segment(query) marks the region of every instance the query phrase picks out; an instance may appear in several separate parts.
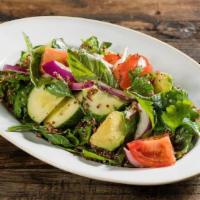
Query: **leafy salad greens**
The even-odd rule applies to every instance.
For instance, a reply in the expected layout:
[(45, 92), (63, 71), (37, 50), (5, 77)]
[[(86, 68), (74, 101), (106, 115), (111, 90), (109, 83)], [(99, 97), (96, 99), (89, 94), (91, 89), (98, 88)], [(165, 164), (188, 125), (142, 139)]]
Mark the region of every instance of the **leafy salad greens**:
[(173, 77), (166, 73), (154, 70), (148, 59), (142, 55), (136, 54), (127, 55), (114, 52), (108, 49), (113, 45), (109, 42), (100, 42), (97, 37), (92, 36), (82, 42), (79, 48), (70, 47), (62, 38), (55, 38), (49, 44), (34, 46), (27, 35), (23, 34), (27, 49), (23, 51), (16, 65), (5, 65), (0, 73), (0, 99), (4, 106), (22, 123), (8, 128), (8, 132), (33, 132), (52, 144), (81, 157), (110, 165), (126, 167), (162, 167), (172, 165), (190, 151), (195, 145), (199, 138), (200, 124), (199, 111), (189, 98), (187, 92), (173, 84)]

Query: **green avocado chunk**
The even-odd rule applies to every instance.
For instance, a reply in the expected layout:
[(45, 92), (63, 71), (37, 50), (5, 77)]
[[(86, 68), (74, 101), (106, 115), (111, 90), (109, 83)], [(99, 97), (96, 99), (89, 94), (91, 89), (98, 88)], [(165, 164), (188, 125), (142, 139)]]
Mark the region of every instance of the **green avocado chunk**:
[(173, 84), (173, 80), (171, 76), (172, 75), (170, 75), (166, 73), (161, 72), (157, 72), (155, 75), (154, 82), (153, 80), (154, 89), (155, 93), (166, 92), (167, 92), (172, 89)]
[(122, 112), (116, 111), (114, 111), (109, 114), (99, 127), (95, 133), (91, 136), (90, 141), (91, 144), (97, 147), (102, 148), (109, 151), (113, 151), (123, 143), (127, 134), (124, 115)]

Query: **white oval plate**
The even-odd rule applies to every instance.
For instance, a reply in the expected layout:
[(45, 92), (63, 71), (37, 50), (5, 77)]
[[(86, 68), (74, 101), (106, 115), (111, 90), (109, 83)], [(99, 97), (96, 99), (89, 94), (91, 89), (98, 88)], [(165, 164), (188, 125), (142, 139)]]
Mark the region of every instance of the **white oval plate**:
[[(136, 31), (107, 23), (86, 19), (67, 17), (35, 17), (11, 21), (0, 25), (0, 67), (5, 63), (13, 64), (18, 57), (21, 50), (25, 49), (25, 46), (22, 35), (22, 31), (30, 36), (31, 41), (35, 44), (48, 43), (53, 37), (63, 37), (68, 44), (77, 46), (80, 45), (80, 39), (95, 35), (102, 40), (112, 42), (114, 50), (122, 51), (124, 47), (128, 46), (131, 52), (138, 52), (148, 57), (155, 68), (170, 73), (175, 79), (176, 84), (179, 85), (188, 91), (190, 96), (195, 103), (200, 107), (200, 71), (199, 64), (192, 59), (176, 49), (158, 40)], [(106, 181), (138, 185), (153, 185), (164, 184), (179, 181), (190, 177), (200, 173), (200, 161), (199, 159), (200, 145), (199, 141), (195, 148), (173, 166), (164, 168), (146, 169), (133, 169), (114, 167), (104, 165), (82, 159), (52, 145), (37, 137), (32, 133), (10, 133), (6, 132), (7, 128), (18, 123), (8, 111), (0, 104), (0, 128), (3, 137), (26, 152), (39, 159), (62, 170), (95, 179)]]

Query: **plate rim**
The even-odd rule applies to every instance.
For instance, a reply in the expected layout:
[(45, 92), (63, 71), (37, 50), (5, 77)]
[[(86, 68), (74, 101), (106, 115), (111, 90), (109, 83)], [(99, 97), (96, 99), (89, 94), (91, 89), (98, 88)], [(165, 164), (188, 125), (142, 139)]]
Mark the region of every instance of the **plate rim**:
[[(185, 180), (198, 175), (200, 174), (200, 171), (191, 173), (188, 175), (182, 178), (175, 178), (174, 180), (164, 181), (152, 181), (151, 183), (139, 182), (130, 181), (126, 180), (126, 183), (123, 179), (123, 181), (110, 178), (95, 176), (93, 176), (88, 173), (83, 173), (75, 171), (69, 169), (67, 170), (60, 167), (54, 163), (53, 163), (47, 159), (46, 159), (41, 156), (39, 156), (18, 144), (17, 142), (9, 139), (8, 138), (4, 132), (1, 132), (0, 135), (8, 141), (15, 145), (18, 149), (19, 148), (27, 153), (32, 156), (59, 169), (63, 171), (89, 178), (101, 181), (105, 181), (115, 183), (125, 184), (132, 185), (163, 185), (171, 183), (173, 183)], [(20, 21), (27, 21), (37, 19), (47, 19), (45, 20), (53, 19), (70, 20), (68, 19), (75, 20), (79, 20), (89, 22), (93, 22), (99, 24), (106, 25), (111, 27), (115, 27), (118, 29), (120, 29), (133, 32), (155, 41), (156, 42), (168, 47), (169, 48), (185, 57), (191, 61), (194, 65), (196, 67), (200, 70), (200, 66), (199, 63), (185, 53), (178, 49), (156, 38), (139, 31), (125, 27), (107, 22), (91, 19), (79, 17), (63, 16), (35, 16), (33, 17), (27, 17), (19, 19), (11, 20), (12, 21), (3, 22), (0, 26), (0, 30), (4, 26), (9, 26), (10, 24), (17, 23)]]

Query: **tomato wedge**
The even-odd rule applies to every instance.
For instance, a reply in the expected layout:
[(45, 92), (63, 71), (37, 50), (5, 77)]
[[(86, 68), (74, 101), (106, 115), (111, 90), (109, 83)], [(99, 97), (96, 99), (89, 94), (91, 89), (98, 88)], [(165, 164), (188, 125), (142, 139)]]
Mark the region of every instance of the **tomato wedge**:
[(124, 63), (119, 64), (114, 70), (113, 68), (113, 72), (120, 85), (121, 88), (124, 89), (128, 88), (131, 84), (131, 81), (129, 75), (129, 71), (130, 71), (134, 70), (137, 66), (141, 66), (143, 69), (141, 75), (144, 75), (150, 73), (152, 70), (152, 66), (149, 62), (147, 58), (143, 56), (138, 54), (134, 54), (129, 56)]
[(176, 160), (174, 153), (173, 147), (171, 143), (170, 138), (168, 134), (164, 134), (166, 135), (158, 137), (153, 137), (146, 139), (136, 140), (129, 143), (127, 145), (131, 154), (133, 157), (141, 166), (146, 167), (160, 167), (169, 166), (175, 164)]
[(48, 47), (46, 47), (42, 57), (41, 66), (48, 62), (53, 61), (53, 60), (57, 61), (66, 65), (67, 61), (67, 52), (63, 50), (56, 49)]
[(104, 56), (104, 60), (105, 60), (111, 64), (115, 64), (120, 58), (121, 57), (117, 54), (113, 53), (109, 53)]

